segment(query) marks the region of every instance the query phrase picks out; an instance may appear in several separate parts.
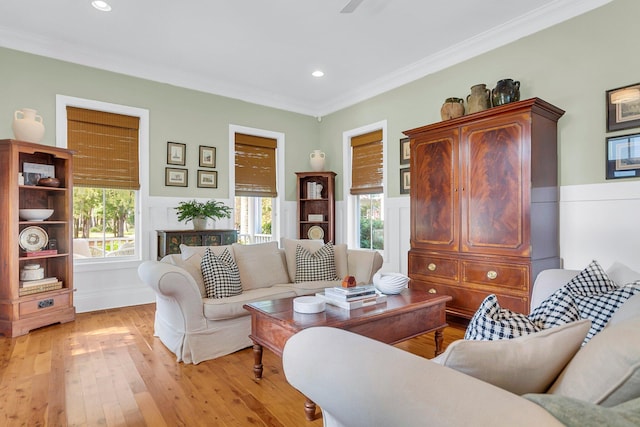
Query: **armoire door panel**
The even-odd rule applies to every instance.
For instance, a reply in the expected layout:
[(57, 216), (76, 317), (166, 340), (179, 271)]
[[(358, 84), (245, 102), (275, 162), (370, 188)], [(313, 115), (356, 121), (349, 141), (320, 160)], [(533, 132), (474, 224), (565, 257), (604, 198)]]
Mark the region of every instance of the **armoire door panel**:
[(459, 197), (457, 189), (458, 181), (458, 132), (454, 131), (428, 141), (414, 144), (412, 154), (411, 176), (412, 212), (412, 234), (415, 244), (422, 247), (442, 249), (454, 251), (458, 251), (458, 231), (459, 217), (458, 213)]
[(521, 121), (517, 116), (500, 123), (493, 123), (491, 127), (471, 126), (463, 128), (461, 136), (463, 150), (463, 184), (461, 202), (462, 210), (461, 251), (491, 254), (503, 254), (527, 256), (530, 247), (525, 230), (526, 213), (529, 172), (522, 159), (528, 157), (527, 121)]

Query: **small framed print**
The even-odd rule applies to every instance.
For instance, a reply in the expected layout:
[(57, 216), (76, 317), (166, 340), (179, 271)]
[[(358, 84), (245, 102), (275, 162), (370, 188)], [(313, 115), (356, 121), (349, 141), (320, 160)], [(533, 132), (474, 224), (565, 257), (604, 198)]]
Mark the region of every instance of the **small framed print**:
[(172, 168), (167, 167), (165, 170), (165, 186), (188, 187), (188, 169)]
[(402, 165), (409, 164), (410, 162), (410, 139), (408, 138), (404, 138), (400, 139), (400, 164)]
[(186, 144), (174, 142), (167, 142), (167, 164), (185, 166), (186, 162)]
[(640, 177), (640, 134), (633, 134), (607, 138), (607, 152), (606, 179), (631, 178)]
[(640, 83), (606, 91), (607, 115), (607, 131), (609, 132), (633, 128), (640, 127)]
[(410, 192), (410, 168), (404, 168), (400, 169), (400, 194), (409, 194)]
[(201, 188), (218, 188), (217, 181), (217, 171), (199, 170), (197, 172), (197, 186)]
[(55, 165), (50, 165), (24, 162), (23, 167), (24, 185), (30, 185), (35, 186), (41, 178), (50, 177), (55, 178)]
[(203, 167), (216, 168), (216, 147), (204, 146), (200, 145), (199, 148), (199, 166)]

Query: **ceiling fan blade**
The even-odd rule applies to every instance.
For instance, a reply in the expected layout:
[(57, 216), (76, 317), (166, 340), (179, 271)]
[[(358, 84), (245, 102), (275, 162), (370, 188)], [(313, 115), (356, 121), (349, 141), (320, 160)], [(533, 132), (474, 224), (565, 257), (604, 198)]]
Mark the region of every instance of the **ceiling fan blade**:
[(364, 1), (362, 0), (350, 0), (340, 12), (341, 13), (351, 13)]

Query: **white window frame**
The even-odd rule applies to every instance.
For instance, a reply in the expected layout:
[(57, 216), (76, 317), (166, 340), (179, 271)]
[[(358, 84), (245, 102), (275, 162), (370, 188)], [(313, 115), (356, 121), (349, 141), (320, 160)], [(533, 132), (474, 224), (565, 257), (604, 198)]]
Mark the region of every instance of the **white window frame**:
[[(346, 203), (346, 239), (348, 247), (359, 248), (359, 242), (358, 238), (359, 228), (358, 220), (359, 216), (358, 209), (358, 197), (350, 194), (351, 185), (352, 163), (352, 154), (351, 139), (357, 136), (375, 131), (382, 130), (383, 156), (383, 209), (386, 211), (387, 207), (387, 124), (386, 120), (381, 121), (343, 132), (343, 192)], [(387, 236), (389, 227), (385, 224), (384, 231), (384, 236), (385, 248), (387, 248), (388, 236)], [(384, 212), (384, 218), (387, 218), (386, 212)], [(382, 249), (381, 253), (384, 254)]]
[(149, 195), (149, 110), (145, 109), (93, 100), (62, 95), (56, 95), (56, 146), (67, 149), (67, 106), (132, 116), (140, 118), (138, 134), (139, 173), (140, 189), (136, 191), (135, 251), (135, 259), (128, 257), (114, 257), (94, 258), (82, 260), (74, 260), (74, 271), (106, 270), (113, 268), (114, 263), (122, 264), (124, 268), (133, 267), (149, 257), (149, 248), (147, 244), (143, 245), (143, 241), (147, 242), (145, 228), (149, 223), (148, 213)]
[[(235, 201), (235, 136), (236, 133), (240, 133), (254, 136), (274, 139), (277, 141), (276, 154), (276, 179), (277, 197), (274, 198), (272, 209), (272, 241), (280, 242), (283, 228), (281, 222), (283, 215), (280, 215), (280, 207), (284, 205), (284, 165), (285, 137), (284, 133), (249, 127), (230, 124), (229, 129), (229, 193), (231, 201)], [(232, 204), (235, 208), (235, 202)]]

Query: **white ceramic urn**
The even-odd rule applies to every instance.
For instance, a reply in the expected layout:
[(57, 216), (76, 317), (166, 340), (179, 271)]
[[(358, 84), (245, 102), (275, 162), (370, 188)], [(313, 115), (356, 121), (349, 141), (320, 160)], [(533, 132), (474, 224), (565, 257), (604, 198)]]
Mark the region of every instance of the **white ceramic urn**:
[(324, 170), (325, 158), (325, 153), (320, 150), (314, 150), (310, 155), (310, 164), (313, 171), (317, 172), (322, 171)]
[(42, 140), (45, 130), (42, 117), (38, 115), (36, 110), (28, 108), (23, 108), (23, 109), (15, 111), (12, 128), (16, 139), (22, 141), (38, 143)]

